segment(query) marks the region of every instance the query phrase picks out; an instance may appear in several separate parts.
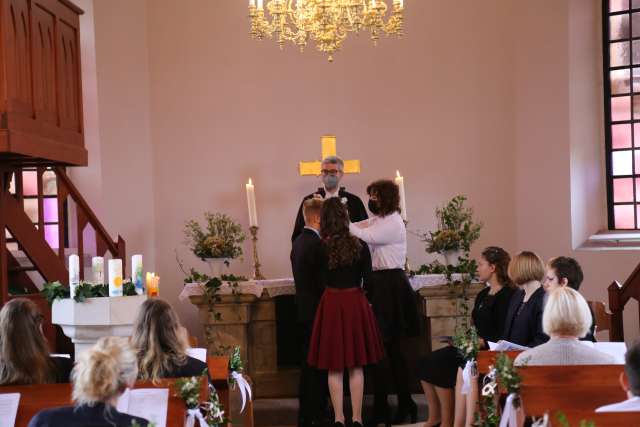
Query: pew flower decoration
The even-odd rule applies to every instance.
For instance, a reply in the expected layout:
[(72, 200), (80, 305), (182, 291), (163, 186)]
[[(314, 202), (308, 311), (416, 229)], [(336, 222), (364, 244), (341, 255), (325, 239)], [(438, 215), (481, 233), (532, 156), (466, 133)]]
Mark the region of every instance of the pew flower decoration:
[(252, 393), (250, 385), (244, 377), (243, 374), (244, 368), (240, 353), (240, 348), (236, 346), (232, 352), (229, 361), (229, 383), (234, 390), (237, 385), (241, 395), (242, 404), (240, 412), (243, 413), (247, 400), (252, 400)]
[(478, 375), (477, 370), (477, 365), (476, 361), (479, 349), (479, 340), (476, 328), (469, 325), (462, 325), (456, 328), (456, 333), (453, 338), (453, 344), (466, 362), (462, 373), (463, 381), (461, 389), (461, 394), (468, 394), (470, 391), (471, 381)]
[[(511, 359), (504, 353), (500, 353), (496, 358), (495, 365), (491, 367), (489, 372), (483, 381), (483, 386), (481, 392), (481, 410), (476, 415), (476, 421), (475, 425), (482, 427), (516, 427), (518, 424), (518, 417), (517, 410), (521, 407), (521, 403), (519, 394), (521, 378)], [(500, 390), (508, 393), (503, 412), (502, 417), (499, 417), (496, 400)]]
[[(199, 427), (219, 427), (225, 423), (224, 412), (220, 403), (219, 397), (214, 387), (209, 384), (209, 397), (207, 401), (201, 404), (200, 401), (201, 377), (190, 377), (180, 378), (176, 381), (175, 385), (178, 396), (183, 399), (187, 408), (187, 418), (185, 423), (185, 427), (195, 427), (197, 419)], [(204, 374), (206, 376), (206, 369)]]

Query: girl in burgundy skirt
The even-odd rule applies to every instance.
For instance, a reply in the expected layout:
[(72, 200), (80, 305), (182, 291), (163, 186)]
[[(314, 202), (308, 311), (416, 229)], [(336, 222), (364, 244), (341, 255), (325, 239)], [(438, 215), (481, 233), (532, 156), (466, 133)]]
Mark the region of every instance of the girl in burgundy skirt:
[(376, 363), (384, 357), (384, 348), (376, 320), (362, 289), (363, 281), (367, 280), (371, 273), (371, 256), (367, 245), (349, 233), (349, 218), (346, 208), (338, 198), (330, 198), (324, 202), (321, 217), (321, 236), (323, 240), (323, 249), (321, 253), (323, 267), (323, 280), (326, 288), (319, 305), (315, 319), (308, 358), (308, 364), (319, 369), (328, 370), (328, 385), (334, 411), (336, 426), (344, 426), (345, 420), (343, 409), (343, 370), (348, 369), (354, 427), (362, 427), (362, 402), (364, 385), (363, 366)]

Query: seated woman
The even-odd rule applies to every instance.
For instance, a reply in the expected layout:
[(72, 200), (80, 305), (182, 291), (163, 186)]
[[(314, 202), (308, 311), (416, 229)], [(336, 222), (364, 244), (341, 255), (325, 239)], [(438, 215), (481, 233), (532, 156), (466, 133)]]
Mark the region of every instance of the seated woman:
[(0, 385), (20, 385), (50, 383), (68, 383), (72, 364), (70, 358), (56, 357), (51, 357), (45, 338), (42, 332), (42, 323), (43, 317), (34, 302), (25, 298), (15, 298), (6, 303), (0, 312)]
[(527, 251), (523, 251), (512, 260), (509, 266), (509, 275), (518, 288), (511, 298), (502, 339), (525, 347), (534, 347), (547, 341), (549, 337), (542, 331), (542, 315), (544, 307), (545, 292), (541, 285), (545, 272), (544, 264), (537, 254)]
[[(542, 285), (547, 293), (561, 286), (567, 286), (579, 292), (579, 289), (584, 277), (581, 267), (577, 261), (570, 257), (560, 256), (549, 260), (546, 267), (546, 274)], [(580, 340), (595, 342), (595, 333), (596, 327), (594, 318), (587, 334)], [(590, 306), (589, 307), (593, 319), (594, 316)]]
[(181, 325), (175, 312), (167, 302), (158, 298), (154, 298), (144, 301), (133, 327), (134, 331), (131, 340), (133, 346), (137, 352), (139, 367), (139, 379), (155, 381), (161, 378), (172, 378), (202, 375), (207, 367), (206, 363), (186, 355), (187, 344), (185, 336), (185, 330)]
[(579, 342), (579, 338), (585, 335), (592, 323), (592, 317), (587, 302), (578, 292), (571, 288), (565, 286), (553, 290), (550, 294), (543, 313), (543, 331), (551, 337), (549, 341), (534, 348), (525, 351), (517, 356), (514, 363), (518, 365), (577, 365), (614, 364), (615, 360), (613, 356), (606, 354)]
[[(507, 274), (510, 256), (504, 249), (497, 247), (488, 247), (482, 253), (478, 261), (478, 279), (488, 285), (476, 297), (472, 313), (472, 319), (480, 337), (482, 347), (486, 347), (486, 341), (498, 341), (504, 329), (504, 323), (510, 298), (514, 290), (513, 285)], [(456, 374), (459, 367), (464, 365), (464, 360), (456, 348), (450, 345), (432, 353), (420, 361), (420, 378), (429, 409), (429, 416), (423, 427), (432, 427), (438, 425), (442, 427), (449, 427), (453, 424), (454, 406), (454, 389), (456, 382)], [(463, 411), (466, 406), (466, 402), (460, 405)]]
[(139, 426), (143, 427), (148, 425), (148, 420), (122, 413), (116, 410), (117, 400), (124, 391), (135, 383), (138, 371), (136, 356), (126, 339), (118, 337), (103, 337), (92, 348), (81, 353), (72, 372), (73, 388), (72, 396), (76, 406), (61, 407), (43, 410), (34, 416), (29, 423), (28, 427), (130, 427), (135, 422)]

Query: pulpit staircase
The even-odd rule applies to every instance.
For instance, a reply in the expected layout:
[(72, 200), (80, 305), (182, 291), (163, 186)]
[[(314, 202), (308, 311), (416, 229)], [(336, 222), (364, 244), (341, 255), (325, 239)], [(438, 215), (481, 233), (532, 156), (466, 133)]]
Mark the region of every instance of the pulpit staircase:
[[(33, 299), (41, 308), (45, 317), (44, 330), (53, 348), (55, 341), (55, 329), (51, 326), (49, 306), (39, 293), (45, 282), (58, 281), (68, 285), (67, 255), (75, 252), (86, 265), (92, 255), (105, 255), (125, 259), (125, 241), (120, 237), (113, 240), (67, 174), (65, 168), (87, 165), (88, 155), (84, 143), (80, 49), (80, 15), (84, 12), (69, 0), (0, 0), (0, 79), (0, 303), (4, 304), (13, 297), (24, 296)], [(80, 277), (84, 278), (84, 269), (80, 268)]]

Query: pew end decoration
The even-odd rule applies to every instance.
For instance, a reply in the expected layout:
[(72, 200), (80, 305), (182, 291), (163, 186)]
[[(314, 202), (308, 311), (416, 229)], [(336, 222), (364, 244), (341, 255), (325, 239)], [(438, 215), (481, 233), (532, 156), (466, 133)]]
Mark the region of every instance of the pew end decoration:
[[(208, 396), (203, 403), (200, 395), (202, 386), (202, 377), (186, 377), (180, 378), (175, 382), (176, 393), (185, 403), (187, 410), (187, 417), (185, 421), (185, 427), (222, 427), (227, 421), (218, 395), (214, 387), (208, 383)], [(206, 375), (206, 371), (202, 375)]]
[(477, 358), (480, 346), (479, 343), (479, 339), (476, 328), (472, 326), (465, 325), (456, 328), (456, 333), (453, 338), (453, 345), (465, 360), (465, 364), (462, 375), (463, 379), (463, 383), (461, 389), (462, 394), (469, 394), (471, 386), (471, 381), (475, 381), (478, 374), (477, 363)]
[[(476, 414), (476, 420), (474, 425), (481, 427), (515, 427), (521, 425), (519, 418), (523, 418), (522, 404), (519, 392), (522, 379), (512, 361), (505, 353), (500, 353), (496, 358), (495, 365), (490, 368), (490, 372), (486, 375), (483, 381), (480, 396), (480, 410)], [(507, 397), (501, 418), (499, 414), (499, 407), (498, 402), (500, 393), (505, 393)]]
[(241, 358), (240, 347), (236, 346), (232, 352), (229, 361), (229, 379), (228, 381), (232, 390), (238, 389), (241, 397), (241, 405), (240, 414), (244, 411), (247, 401), (251, 401), (252, 395), (251, 386), (243, 374), (244, 370), (244, 366)]

